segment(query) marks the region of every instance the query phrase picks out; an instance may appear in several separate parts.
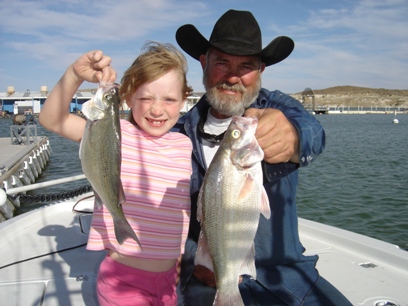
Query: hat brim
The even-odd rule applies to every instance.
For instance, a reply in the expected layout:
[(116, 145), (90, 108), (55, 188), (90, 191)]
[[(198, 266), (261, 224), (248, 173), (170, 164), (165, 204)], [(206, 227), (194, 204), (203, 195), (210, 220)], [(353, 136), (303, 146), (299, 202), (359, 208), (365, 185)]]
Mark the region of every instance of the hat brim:
[(245, 55), (253, 55), (260, 56), (262, 61), (268, 66), (278, 63), (288, 57), (292, 52), (294, 48), (294, 43), (291, 38), (284, 36), (280, 36), (276, 38), (271, 42), (258, 54), (240, 54), (243, 52), (239, 52), (239, 48), (228, 46), (223, 46), (219, 44), (211, 44), (191, 23), (180, 27), (176, 33), (176, 40), (180, 47), (188, 54), (195, 59), (198, 60), (202, 54), (206, 54), (209, 47), (213, 47), (221, 51), (232, 55), (236, 55), (240, 56)]
[(207, 49), (211, 46), (208, 40), (203, 36), (201, 34), (192, 24), (187, 24), (182, 26), (177, 30), (176, 35), (176, 40), (180, 47), (188, 54), (195, 59), (198, 60), (201, 55), (206, 53)]

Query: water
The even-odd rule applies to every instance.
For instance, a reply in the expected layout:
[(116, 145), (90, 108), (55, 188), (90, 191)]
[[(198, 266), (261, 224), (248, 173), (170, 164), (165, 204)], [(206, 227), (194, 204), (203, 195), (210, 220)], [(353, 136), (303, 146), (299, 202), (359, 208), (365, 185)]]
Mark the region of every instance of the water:
[(408, 189), (407, 183), (408, 165), (406, 160), (408, 149), (408, 115), (398, 115), (400, 124), (393, 124), (394, 115), (369, 115), (320, 115), (316, 117), (322, 124), (326, 132), (326, 149), (315, 161), (311, 166), (300, 169), (300, 182), (298, 192), (298, 212), (300, 217), (331, 225), (390, 242), (404, 248), (408, 248)]
[[(68, 176), (78, 175), (83, 173), (81, 167), (79, 156), (79, 143), (66, 139), (54, 133), (48, 131), (39, 124), (37, 124), (37, 135), (42, 136), (47, 136), (50, 142), (51, 151), (52, 151), (50, 160), (42, 173), (36, 181), (38, 183), (55, 179), (64, 178)], [(69, 191), (90, 184), (86, 179), (82, 180), (76, 181), (39, 189), (27, 192), (27, 194), (46, 194)], [(0, 119), (0, 138), (6, 138), (10, 137), (10, 126), (12, 123), (12, 119)], [(16, 213), (17, 214), (23, 213), (34, 208), (44, 205), (45, 204), (34, 204), (24, 205), (24, 202)]]
[[(312, 165), (300, 169), (300, 181), (298, 191), (298, 212), (300, 217), (339, 227), (398, 245), (402, 248), (408, 248), (408, 181), (406, 177), (408, 173), (408, 165), (406, 161), (408, 149), (408, 115), (398, 115), (399, 124), (392, 124), (393, 115), (320, 115), (316, 117), (322, 124), (326, 132), (326, 149)], [(52, 151), (50, 162), (37, 182), (66, 177), (82, 173), (78, 154), (79, 144), (65, 139), (47, 131), (39, 125), (37, 134), (48, 136), (50, 140)], [(73, 189), (89, 184), (83, 180), (34, 191), (40, 194)], [(9, 137), (10, 119), (1, 119), (0, 124), (0, 137)], [(31, 204), (21, 207), (22, 212), (32, 209), (35, 206)]]

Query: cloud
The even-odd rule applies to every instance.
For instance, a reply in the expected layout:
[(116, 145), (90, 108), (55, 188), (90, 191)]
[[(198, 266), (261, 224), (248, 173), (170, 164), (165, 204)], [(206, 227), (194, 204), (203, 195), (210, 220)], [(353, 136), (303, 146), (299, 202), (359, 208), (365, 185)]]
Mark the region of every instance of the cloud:
[[(1, 15), (3, 31), (21, 35), (30, 35), (42, 40), (53, 38), (59, 36), (79, 40), (88, 40), (95, 41), (100, 40), (111, 41), (118, 41), (142, 36), (155, 29), (178, 23), (186, 17), (184, 11), (185, 3), (180, 1), (150, 0), (128, 1), (109, 1), (105, 0), (91, 1), (23, 1), (12, 1), (3, 8)], [(193, 18), (196, 13), (192, 12)]]
[(369, 0), (365, 1), (348, 1), (349, 7), (311, 10), (308, 16), (303, 22), (291, 27), (291, 34), (297, 38), (295, 58), (293, 63), (303, 71), (303, 75), (309, 77), (303, 81), (315, 82), (314, 86), (318, 89), (338, 85), (350, 85), (376, 87), (397, 88), (402, 89), (401, 77), (408, 68), (407, 58), (408, 50), (408, 23), (406, 17), (408, 13), (408, 7), (406, 1), (394, 0), (384, 1)]
[[(403, 89), (408, 87), (403, 77), (408, 69), (407, 55), (408, 51), (408, 9), (407, 0), (342, 0), (338, 1), (306, 0), (290, 6), (283, 0), (257, 0), (260, 5), (254, 6), (252, 2), (240, 1), (219, 2), (215, 1), (167, 0), (119, 0), (115, 1), (103, 0), (35, 0), (2, 1), (0, 13), (0, 29), (2, 40), (0, 51), (0, 86), (21, 84), (25, 87), (37, 87), (45, 82), (55, 83), (68, 65), (82, 54), (93, 49), (100, 49), (111, 56), (119, 77), (139, 53), (141, 47), (148, 39), (176, 44), (174, 36), (176, 29), (184, 23), (193, 23), (204, 36), (208, 38), (216, 20), (229, 8), (252, 10), (261, 26), (264, 44), (279, 35), (288, 35), (294, 39), (296, 46), (292, 55), (285, 61), (267, 69), (263, 76), (265, 86), (272, 89), (277, 88), (287, 92), (301, 90), (305, 87), (322, 88), (339, 85), (349, 85)], [(201, 79), (202, 72), (198, 62), (186, 56), (189, 62), (189, 82), (196, 90), (202, 90)], [(272, 6), (274, 10), (265, 10)]]
[[(185, 3), (181, 1), (151, 0), (127, 1), (109, 1), (105, 0), (91, 1), (24, 1), (20, 0), (11, 2), (1, 10), (0, 16), (2, 31), (8, 34), (5, 42), (6, 46), (20, 52), (27, 46), (34, 47), (34, 51), (43, 48), (49, 48), (55, 51), (65, 52), (69, 50), (76, 50), (80, 47), (87, 47), (93, 44), (101, 46), (110, 44), (121, 43), (139, 39), (147, 36), (152, 32), (172, 26), (179, 25), (181, 20), (187, 19), (184, 11)], [(37, 58), (45, 56), (33, 54), (32, 56)], [(189, 16), (194, 18), (194, 10)]]
[[(103, 50), (114, 58), (114, 66), (123, 71), (134, 59), (139, 52), (142, 45), (148, 40), (156, 40), (164, 42), (173, 41), (176, 28), (185, 20), (191, 20), (205, 14), (206, 10), (206, 3), (197, 2), (195, 6), (198, 10), (190, 10), (188, 16), (185, 11), (188, 6), (185, 1), (169, 0), (140, 0), (136, 1), (126, 0), (111, 1), (107, 0), (89, 1), (76, 0), (62, 1), (46, 0), (38, 1), (16, 0), (3, 5), (0, 11), (0, 25), (3, 42), (3, 49), (0, 53), (4, 62), (13, 62), (21, 65), (24, 61), (28, 70), (32, 66), (42, 69), (47, 68), (50, 74), (54, 71), (63, 72), (67, 66), (82, 54), (90, 50), (97, 49)], [(14, 82), (17, 78), (5, 75), (0, 76), (0, 82)], [(12, 66), (13, 74), (21, 72), (18, 67)], [(174, 28), (169, 37), (168, 28)]]

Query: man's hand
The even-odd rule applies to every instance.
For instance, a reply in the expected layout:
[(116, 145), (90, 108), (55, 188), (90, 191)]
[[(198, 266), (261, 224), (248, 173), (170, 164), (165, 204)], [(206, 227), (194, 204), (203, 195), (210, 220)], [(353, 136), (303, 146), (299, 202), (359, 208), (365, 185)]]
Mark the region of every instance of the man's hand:
[(275, 163), (288, 162), (299, 163), (299, 137), (296, 129), (289, 121), (283, 113), (279, 110), (270, 108), (264, 109), (260, 109), (250, 108), (245, 112), (244, 116), (251, 117), (258, 117), (258, 126), (255, 135), (259, 144), (264, 152), (264, 160), (269, 163), (273, 164)]

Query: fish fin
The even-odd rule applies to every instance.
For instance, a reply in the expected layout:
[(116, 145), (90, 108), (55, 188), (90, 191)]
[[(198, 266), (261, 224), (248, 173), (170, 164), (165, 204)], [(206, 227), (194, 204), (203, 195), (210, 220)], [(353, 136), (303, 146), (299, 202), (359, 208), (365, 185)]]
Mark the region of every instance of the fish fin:
[(202, 213), (202, 204), (203, 190), (205, 188), (201, 187), (199, 193), (197, 203), (197, 217), (196, 215), (197, 221), (201, 223), (203, 214)]
[[(84, 138), (82, 137), (79, 148), (79, 158), (81, 159), (82, 152), (83, 140)], [(86, 131), (92, 123), (90, 120), (86, 120), (86, 124), (85, 129)]]
[(216, 293), (214, 301), (213, 306), (222, 306), (227, 305), (240, 306), (244, 306), (244, 305), (240, 292), (238, 288), (238, 283), (237, 286), (237, 290), (231, 293), (222, 295), (218, 289)]
[(120, 205), (125, 202), (126, 202), (126, 198), (123, 187), (121, 179), (119, 179), (119, 188), (118, 186), (119, 194), (119, 205)]
[(239, 202), (240, 202), (245, 199), (248, 198), (253, 191), (252, 188), (253, 188), (254, 180), (252, 176), (247, 174), (246, 179), (242, 187), (238, 196), (238, 198)]
[(269, 203), (269, 198), (264, 187), (262, 185), (262, 192), (261, 205), (260, 209), (261, 213), (266, 219), (270, 219), (271, 215), (271, 211)]
[(209, 248), (207, 240), (205, 233), (201, 230), (198, 242), (197, 250), (194, 262), (195, 265), (200, 265), (204, 266), (213, 272), (214, 272), (213, 264), (213, 260), (211, 255), (209, 251)]
[(256, 275), (255, 258), (255, 250), (254, 243), (252, 243), (251, 247), (248, 252), (240, 268), (240, 275), (249, 275), (256, 279)]
[(133, 229), (131, 227), (127, 220), (124, 218), (113, 218), (114, 224), (115, 235), (118, 242), (118, 243), (122, 245), (126, 239), (131, 238), (132, 238), (138, 243), (139, 247), (143, 250), (143, 249), (139, 240)]
[(94, 193), (96, 206), (98, 209), (101, 209), (103, 204), (102, 200), (98, 194), (97, 194), (95, 190), (94, 189)]

